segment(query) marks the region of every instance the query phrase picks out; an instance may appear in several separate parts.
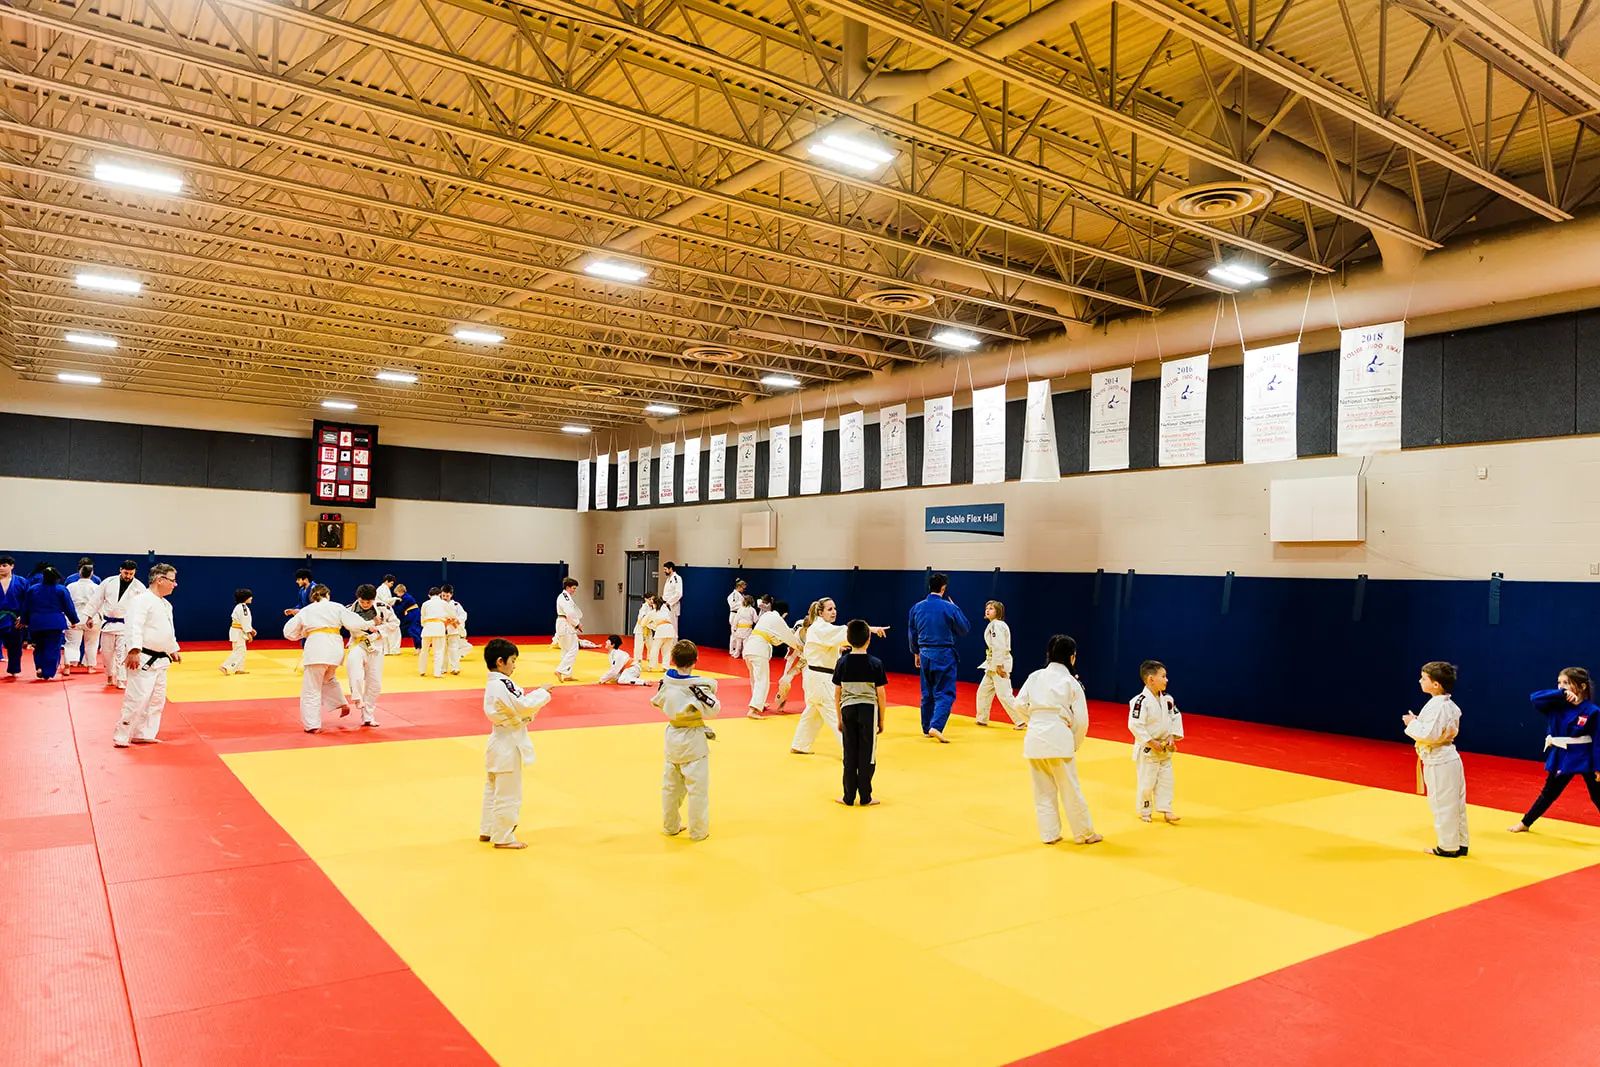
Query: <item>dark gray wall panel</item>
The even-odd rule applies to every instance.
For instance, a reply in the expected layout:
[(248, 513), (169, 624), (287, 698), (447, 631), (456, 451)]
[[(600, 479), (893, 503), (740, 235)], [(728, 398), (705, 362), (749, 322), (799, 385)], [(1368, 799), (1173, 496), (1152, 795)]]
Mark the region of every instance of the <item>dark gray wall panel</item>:
[(489, 470), (489, 502), (494, 504), (518, 506), (535, 506), (539, 490), (539, 461), (528, 457), (492, 455), (480, 459), (487, 459)]
[(1299, 360), (1297, 407), (1297, 454), (1302, 457), (1334, 454), (1336, 450), (1336, 417), (1338, 353), (1334, 352), (1301, 353)]
[(6, 444), (0, 448), (0, 475), (23, 478), (69, 478), (70, 434), (69, 420), (20, 414), (0, 413), (0, 432)]
[(1077, 390), (1072, 392), (1055, 394), (1052, 399), (1054, 410), (1058, 457), (1062, 475), (1085, 473), (1088, 469), (1089, 415), (1090, 391)]
[(489, 503), (491, 483), (490, 468), (483, 455), (453, 452), (440, 452), (439, 457), (440, 487), (440, 498), (447, 501), (477, 503)]
[(1241, 365), (1210, 368), (1207, 392), (1206, 463), (1238, 462), (1242, 460), (1242, 415), (1243, 369)]
[(208, 483), (209, 433), (202, 431), (166, 427), (146, 426), (142, 435), (140, 481), (147, 484), (206, 487)]
[(1440, 338), (1423, 338), (1423, 343), (1443, 341), (1443, 444), (1453, 444), (1562, 436), (1576, 433), (1576, 317), (1565, 315), (1448, 334)]
[(262, 491), (271, 491), (273, 483), (272, 437), (227, 433), (210, 433), (209, 438), (208, 476), (210, 487)]
[(1134, 382), (1131, 389), (1129, 443), (1130, 469), (1150, 469), (1158, 466), (1158, 441), (1160, 390), (1159, 377)]
[(421, 500), (440, 500), (441, 484), (440, 453), (429, 450), (380, 445), (374, 453), (374, 479), (375, 491), (380, 500), (387, 497)]
[(143, 428), (136, 425), (78, 420), (70, 420), (69, 478), (88, 481), (139, 483), (141, 478)]
[(1402, 408), (1401, 447), (1425, 447), (1443, 443), (1444, 372), (1442, 339), (1437, 336), (1406, 340), (1401, 403)]

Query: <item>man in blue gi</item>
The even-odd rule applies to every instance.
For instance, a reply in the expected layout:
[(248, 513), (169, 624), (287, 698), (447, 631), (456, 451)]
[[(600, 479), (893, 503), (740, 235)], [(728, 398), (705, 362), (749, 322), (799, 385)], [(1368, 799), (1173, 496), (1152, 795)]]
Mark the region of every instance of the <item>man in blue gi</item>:
[(962, 611), (946, 595), (948, 577), (936, 572), (929, 579), (929, 596), (911, 608), (908, 626), (910, 649), (921, 675), (921, 722), (924, 735), (943, 743), (949, 743), (943, 734), (955, 700), (957, 663), (956, 640), (969, 632), (969, 623)]
[(15, 679), (20, 675), (22, 647), (25, 635), (21, 625), (25, 594), (29, 586), (28, 579), (14, 573), (14, 558), (4, 554), (0, 559), (0, 640), (5, 652), (6, 674), (9, 679)]

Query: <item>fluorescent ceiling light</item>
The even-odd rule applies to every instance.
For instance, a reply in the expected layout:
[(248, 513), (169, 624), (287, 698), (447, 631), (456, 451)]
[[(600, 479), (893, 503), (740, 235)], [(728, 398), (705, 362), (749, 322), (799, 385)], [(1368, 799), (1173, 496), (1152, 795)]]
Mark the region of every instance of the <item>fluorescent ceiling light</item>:
[(58, 381), (66, 383), (94, 385), (101, 384), (102, 378), (93, 375), (65, 372), (57, 374)]
[(471, 343), (496, 344), (504, 341), (503, 335), (492, 331), (469, 328), (458, 328), (453, 332), (453, 336), (460, 341)]
[(380, 381), (403, 384), (415, 384), (418, 380), (418, 376), (414, 374), (390, 371), (381, 371), (376, 373), (375, 378)]
[(774, 374), (765, 376), (761, 380), (762, 384), (770, 387), (789, 388), (793, 388), (799, 386), (800, 382), (796, 379), (788, 376)]
[(561, 429), (563, 433), (576, 434), (587, 434), (591, 432), (590, 427), (575, 425), (564, 425)]
[(1208, 269), (1208, 275), (1219, 280), (1240, 285), (1258, 284), (1269, 280), (1266, 275), (1250, 268), (1234, 264), (1222, 264)]
[(648, 271), (628, 264), (609, 261), (597, 261), (586, 265), (584, 269), (589, 275), (614, 280), (628, 282), (638, 282), (648, 277)]
[(77, 332), (67, 332), (63, 338), (70, 344), (107, 349), (116, 349), (119, 345), (115, 338), (107, 336)]
[(931, 338), (934, 343), (944, 347), (962, 349), (972, 349), (978, 347), (981, 342), (980, 338), (959, 330), (945, 328), (934, 333)]
[(864, 172), (876, 170), (893, 161), (896, 154), (875, 143), (838, 135), (830, 135), (817, 142), (812, 142), (808, 147), (809, 155)]
[(335, 410), (348, 411), (353, 411), (357, 409), (357, 404), (353, 402), (338, 400), (324, 400), (321, 405), (323, 408)]
[(126, 186), (164, 193), (180, 193), (183, 188), (183, 178), (173, 173), (151, 170), (117, 163), (103, 162), (94, 166), (94, 178), (109, 184)]
[(142, 283), (136, 280), (91, 273), (78, 273), (75, 278), (76, 285), (88, 289), (127, 294), (136, 294), (142, 291)]
[(648, 413), (659, 415), (675, 415), (679, 413), (679, 409), (673, 405), (659, 404), (649, 404), (644, 410)]

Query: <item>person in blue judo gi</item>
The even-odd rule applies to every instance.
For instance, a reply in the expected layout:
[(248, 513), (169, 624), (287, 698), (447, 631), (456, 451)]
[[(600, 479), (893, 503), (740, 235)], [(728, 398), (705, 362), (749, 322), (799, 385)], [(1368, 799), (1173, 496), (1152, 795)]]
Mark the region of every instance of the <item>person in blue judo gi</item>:
[(421, 646), (421, 620), (420, 607), (416, 599), (408, 592), (405, 583), (399, 583), (394, 586), (395, 602), (393, 606), (394, 613), (399, 619), (403, 634), (411, 639), (415, 648), (420, 652)]
[(1600, 708), (1594, 701), (1593, 680), (1585, 668), (1570, 667), (1559, 672), (1557, 689), (1535, 692), (1529, 697), (1533, 710), (1546, 716), (1545, 760), (1546, 782), (1535, 802), (1519, 822), (1509, 829), (1514, 833), (1527, 832), (1565, 790), (1574, 778), (1581, 778), (1595, 807), (1600, 810), (1600, 777), (1594, 752), (1597, 727), (1600, 723)]
[(14, 680), (20, 675), (22, 646), (25, 636), (22, 624), (23, 600), (30, 583), (25, 576), (14, 573), (15, 559), (8, 555), (0, 555), (0, 644), (4, 649), (7, 680)]
[(923, 734), (941, 743), (949, 743), (944, 733), (955, 699), (957, 663), (956, 640), (969, 632), (969, 623), (963, 612), (947, 595), (948, 577), (936, 572), (929, 579), (929, 595), (913, 606), (909, 618), (909, 646), (921, 676), (921, 722)]
[(74, 602), (63, 582), (61, 572), (48, 565), (41, 570), (39, 582), (29, 587), (23, 599), (22, 620), (34, 649), (34, 658), (37, 677), (42, 680), (53, 680), (59, 668), (66, 630), (80, 622)]

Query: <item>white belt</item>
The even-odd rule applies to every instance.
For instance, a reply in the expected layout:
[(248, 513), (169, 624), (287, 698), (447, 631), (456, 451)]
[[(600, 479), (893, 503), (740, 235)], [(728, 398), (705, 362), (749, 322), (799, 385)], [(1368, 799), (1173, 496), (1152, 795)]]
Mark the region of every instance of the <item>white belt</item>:
[(1545, 750), (1554, 747), (1565, 750), (1572, 745), (1592, 744), (1595, 739), (1591, 736), (1569, 737), (1559, 737), (1547, 735), (1544, 746)]

